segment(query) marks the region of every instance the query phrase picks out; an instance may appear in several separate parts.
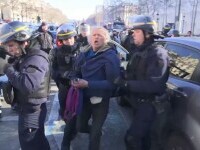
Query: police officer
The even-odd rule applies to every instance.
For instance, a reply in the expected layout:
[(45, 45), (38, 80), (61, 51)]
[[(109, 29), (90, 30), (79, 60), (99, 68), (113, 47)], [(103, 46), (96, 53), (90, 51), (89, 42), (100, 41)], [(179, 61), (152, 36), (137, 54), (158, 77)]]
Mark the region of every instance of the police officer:
[(14, 98), (18, 103), (20, 108), (19, 113), (19, 118), (18, 129), (20, 145), (22, 150), (49, 150), (50, 148), (49, 144), (45, 135), (44, 128), (44, 124), (46, 116), (47, 111), (46, 104), (49, 88), (49, 65), (48, 54), (38, 49), (36, 43), (38, 42), (33, 42), (36, 36), (31, 33), (28, 27), (24, 24), (17, 21), (12, 21), (14, 22), (7, 23), (1, 26), (0, 31), (0, 41), (4, 46), (13, 59), (10, 59), (8, 63), (4, 67), (4, 72), (7, 76), (10, 82), (14, 89)]
[(89, 44), (88, 41), (88, 37), (90, 33), (90, 26), (89, 25), (85, 23), (81, 23), (78, 29), (79, 36), (78, 34), (77, 38), (77, 42), (79, 43), (81, 49), (85, 49), (83, 48)]
[(151, 145), (150, 142), (150, 130), (153, 122), (156, 116), (156, 110), (153, 104), (156, 95), (162, 95), (165, 91), (166, 86), (166, 82), (168, 79), (168, 58), (167, 51), (161, 47), (154, 45), (154, 39), (160, 37), (154, 34), (154, 28), (153, 30), (154, 23), (150, 17), (142, 15), (139, 15), (134, 17), (132, 21), (133, 25), (133, 36), (134, 42), (136, 46), (137, 51), (131, 55), (130, 59), (128, 63), (127, 68), (126, 80), (119, 79), (118, 77), (115, 81), (116, 84), (121, 85), (122, 88), (127, 91), (130, 96), (130, 102), (132, 101), (134, 111), (134, 115), (132, 123), (125, 136), (125, 141), (127, 150), (149, 150)]
[[(79, 52), (79, 47), (77, 43), (75, 41), (76, 32), (74, 27), (70, 24), (67, 23), (62, 25), (57, 29), (57, 37), (61, 46), (54, 49), (54, 50), (51, 55), (52, 55), (52, 77), (57, 84), (59, 90), (58, 92), (58, 96), (60, 107), (59, 113), (62, 118), (63, 118), (65, 108), (66, 104), (66, 98), (70, 85), (70, 74), (73, 69), (73, 65), (78, 52)], [(76, 119), (76, 118), (71, 119), (73, 120), (67, 121), (66, 122), (66, 126), (65, 126), (63, 139), (61, 147), (62, 150), (69, 150), (70, 146), (70, 142), (73, 138), (76, 133), (75, 127)]]
[(162, 31), (162, 35), (166, 37), (168, 37), (168, 34), (167, 33), (171, 30), (171, 26), (168, 24), (167, 24), (163, 27)]

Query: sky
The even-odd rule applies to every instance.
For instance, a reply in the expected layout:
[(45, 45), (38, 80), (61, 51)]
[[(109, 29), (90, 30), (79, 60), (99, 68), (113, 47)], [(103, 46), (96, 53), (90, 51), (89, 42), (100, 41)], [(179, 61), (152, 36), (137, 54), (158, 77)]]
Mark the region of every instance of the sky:
[(45, 0), (46, 2), (50, 4), (54, 7), (61, 9), (66, 16), (70, 19), (74, 19), (79, 20), (85, 19), (91, 15), (91, 14), (95, 13), (95, 10), (97, 5), (101, 5), (103, 4), (103, 0)]

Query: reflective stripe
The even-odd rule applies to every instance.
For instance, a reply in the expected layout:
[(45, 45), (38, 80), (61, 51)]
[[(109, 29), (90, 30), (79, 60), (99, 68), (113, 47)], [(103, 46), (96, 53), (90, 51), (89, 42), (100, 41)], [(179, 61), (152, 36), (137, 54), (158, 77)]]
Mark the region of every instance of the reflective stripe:
[(156, 25), (156, 22), (154, 21), (146, 23), (141, 22), (143, 23), (133, 23), (133, 26), (146, 25), (144, 24)]
[(67, 33), (62, 34), (58, 34), (58, 36), (62, 36), (69, 35), (74, 33), (76, 32), (72, 31)]
[(23, 26), (15, 29), (16, 32), (24, 30), (27, 30), (29, 28), (27, 26)]

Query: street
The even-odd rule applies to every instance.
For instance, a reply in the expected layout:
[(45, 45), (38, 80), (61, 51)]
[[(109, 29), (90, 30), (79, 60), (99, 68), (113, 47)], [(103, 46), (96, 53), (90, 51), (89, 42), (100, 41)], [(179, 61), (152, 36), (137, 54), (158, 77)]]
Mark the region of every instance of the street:
[[(130, 124), (130, 111), (126, 110), (129, 108), (123, 108), (118, 105), (116, 99), (110, 99), (110, 110), (106, 121), (104, 125), (102, 133), (103, 133), (101, 143), (101, 150), (125, 150), (124, 142), (123, 138), (125, 134), (129, 124)], [(48, 110), (47, 119), (45, 126), (45, 133), (49, 141), (52, 150), (59, 150), (61, 145), (63, 135), (64, 123), (63, 121), (59, 119), (58, 112), (59, 105), (57, 95), (57, 88), (53, 82), (51, 88), (51, 92), (47, 106)], [(0, 120), (0, 129), (1, 133), (0, 140), (0, 144), (1, 150), (19, 150), (20, 148), (18, 137), (17, 128), (17, 122), (18, 120), (17, 113), (11, 109), (9, 105), (8, 105), (3, 102), (2, 112), (3, 112), (2, 118)], [(78, 133), (76, 137), (72, 143), (72, 150), (88, 150), (88, 138), (89, 138), (88, 134)]]

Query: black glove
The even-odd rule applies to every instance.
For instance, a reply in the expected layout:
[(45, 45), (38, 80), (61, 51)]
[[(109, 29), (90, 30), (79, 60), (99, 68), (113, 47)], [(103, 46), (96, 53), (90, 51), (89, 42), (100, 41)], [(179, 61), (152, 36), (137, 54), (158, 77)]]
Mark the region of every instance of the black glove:
[(127, 87), (127, 81), (121, 78), (122, 77), (117, 77), (116, 79), (115, 77), (114, 84), (115, 84), (120, 87), (125, 88)]

